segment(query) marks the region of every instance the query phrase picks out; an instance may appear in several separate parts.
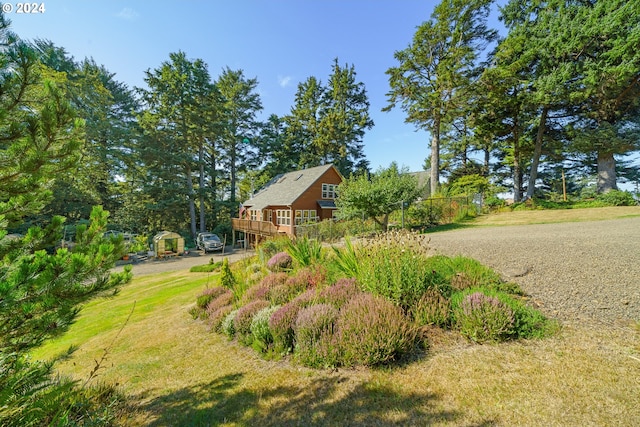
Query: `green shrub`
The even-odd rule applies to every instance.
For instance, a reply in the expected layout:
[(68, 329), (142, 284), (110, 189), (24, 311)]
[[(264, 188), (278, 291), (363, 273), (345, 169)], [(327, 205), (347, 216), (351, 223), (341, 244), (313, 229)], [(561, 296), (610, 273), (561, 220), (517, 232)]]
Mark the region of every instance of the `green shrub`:
[(355, 247), (351, 241), (351, 239), (346, 237), (344, 247), (340, 248), (332, 246), (334, 254), (334, 262), (340, 271), (349, 277), (358, 277), (359, 269), (359, 257)]
[(608, 206), (635, 206), (637, 202), (631, 193), (626, 191), (612, 190), (602, 194), (599, 194), (595, 199), (604, 203)]
[(278, 310), (281, 306), (272, 306), (270, 307), (265, 307), (256, 313), (251, 322), (250, 329), (253, 340), (252, 343), (254, 348), (261, 352), (266, 352), (273, 342), (273, 336), (269, 327), (269, 320), (273, 313)]
[(450, 301), (446, 297), (442, 295), (440, 291), (436, 289), (428, 289), (423, 295), (411, 311), (415, 323), (420, 326), (433, 325), (440, 327), (445, 327), (449, 326), (450, 320)]
[(341, 310), (337, 321), (338, 329), (337, 338), (342, 354), (342, 363), (349, 366), (354, 365), (374, 366), (392, 361), (402, 354), (413, 348), (416, 336), (415, 330), (400, 308), (383, 298), (366, 293), (362, 293), (351, 299)]
[(267, 260), (274, 256), (277, 253), (285, 251), (290, 241), (288, 235), (283, 237), (279, 237), (267, 239), (260, 243), (257, 249), (257, 253), (260, 260), (263, 264), (266, 264)]
[(505, 304), (501, 302), (498, 298), (486, 295), (481, 292), (473, 292), (475, 293), (465, 294), (453, 310), (456, 325), (463, 336), (480, 343), (490, 341), (501, 341), (506, 339), (513, 335), (513, 329), (515, 321), (514, 312)]
[(211, 258), (210, 262), (206, 264), (191, 267), (189, 271), (192, 272), (212, 272), (220, 270), (221, 267), (223, 263), (222, 261), (212, 262), (214, 258)]
[(306, 366), (318, 368), (336, 366), (338, 362), (339, 357), (337, 353), (338, 349), (334, 342), (333, 334), (335, 322), (338, 316), (338, 310), (334, 307), (328, 304), (315, 304), (300, 310), (296, 319), (294, 327), (295, 337), (295, 355), (298, 361)]
[(220, 282), (222, 286), (229, 289), (233, 289), (235, 284), (236, 284), (236, 280), (230, 268), (228, 258), (224, 258), (222, 263), (221, 270)]

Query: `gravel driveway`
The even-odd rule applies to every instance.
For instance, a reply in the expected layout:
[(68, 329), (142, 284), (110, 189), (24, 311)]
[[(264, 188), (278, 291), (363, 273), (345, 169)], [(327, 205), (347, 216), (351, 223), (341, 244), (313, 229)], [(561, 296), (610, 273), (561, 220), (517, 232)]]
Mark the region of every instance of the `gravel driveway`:
[(545, 314), (567, 322), (592, 322), (612, 324), (626, 323), (640, 320), (640, 217), (610, 220), (518, 226), (478, 227), (431, 234), (430, 247), (438, 253), (451, 256), (462, 255), (473, 258), (497, 271), (507, 280), (518, 283)]

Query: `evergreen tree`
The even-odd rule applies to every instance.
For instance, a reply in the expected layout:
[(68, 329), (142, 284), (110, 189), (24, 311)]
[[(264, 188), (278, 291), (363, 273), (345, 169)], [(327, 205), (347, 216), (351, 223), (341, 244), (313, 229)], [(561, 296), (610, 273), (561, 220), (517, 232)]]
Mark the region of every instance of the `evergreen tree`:
[(0, 165), (0, 403), (0, 424), (8, 426), (44, 425), (64, 413), (86, 410), (72, 408), (71, 399), (65, 397), (73, 392), (75, 385), (53, 378), (51, 364), (31, 361), (27, 353), (43, 342), (64, 332), (77, 316), (80, 304), (95, 296), (111, 292), (130, 278), (130, 269), (114, 275), (110, 271), (123, 249), (121, 241), (106, 241), (103, 237), (107, 215), (99, 206), (92, 211), (90, 226), (76, 229), (76, 245), (73, 251), (53, 246), (62, 236), (63, 217), (54, 216), (45, 228), (31, 227), (25, 235), (7, 235), (7, 226), (20, 227), (24, 217), (39, 213), (51, 197), (51, 186), (56, 177), (74, 171), (84, 136), (84, 123), (78, 119), (63, 89), (57, 85), (62, 76), (52, 74), (38, 62), (38, 55), (32, 47), (20, 41), (9, 29), (9, 24), (0, 12)]
[(247, 79), (242, 70), (232, 70), (227, 67), (215, 82), (223, 99), (224, 120), (225, 124), (219, 139), (219, 156), (218, 161), (228, 173), (229, 205), (230, 217), (237, 213), (237, 196), (238, 174), (250, 169), (260, 162), (256, 158), (257, 135), (260, 129), (260, 123), (257, 119), (257, 114), (263, 109), (260, 97), (256, 90), (258, 83), (257, 79)]
[(197, 230), (196, 202), (198, 198), (194, 181), (198, 172), (203, 173), (202, 163), (203, 147), (210, 135), (211, 95), (212, 88), (209, 74), (205, 63), (199, 59), (192, 61), (188, 60), (184, 52), (170, 53), (170, 60), (163, 62), (159, 68), (152, 71), (147, 70), (145, 80), (149, 88), (140, 90), (145, 107), (139, 118), (140, 124), (145, 133), (142, 143), (142, 154), (147, 173), (146, 184), (146, 192), (154, 202), (151, 208), (159, 222), (181, 229), (184, 222), (188, 222), (191, 235), (195, 237)]
[(407, 114), (406, 122), (414, 124), (417, 128), (427, 130), (431, 135), (431, 194), (435, 194), (438, 190), (440, 170), (440, 151), (442, 126), (451, 122), (457, 111), (467, 99), (466, 95), (476, 71), (478, 55), (495, 37), (495, 32), (487, 28), (486, 21), (492, 0), (445, 0), (436, 6), (430, 20), (419, 26), (409, 47), (393, 54), (399, 65), (387, 70), (391, 90), (387, 93), (389, 104), (383, 111), (387, 111), (399, 104)]

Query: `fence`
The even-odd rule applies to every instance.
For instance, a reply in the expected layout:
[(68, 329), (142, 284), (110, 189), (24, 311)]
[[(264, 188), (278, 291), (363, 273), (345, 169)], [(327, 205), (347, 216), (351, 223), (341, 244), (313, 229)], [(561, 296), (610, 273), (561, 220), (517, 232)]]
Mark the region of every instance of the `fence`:
[[(409, 206), (397, 210), (389, 216), (389, 228), (399, 228), (424, 229), (435, 225), (452, 223), (470, 216), (474, 216), (480, 213), (482, 206), (482, 198), (481, 193), (469, 196), (455, 197), (435, 197), (414, 203)], [(369, 219), (356, 219), (347, 221), (325, 221), (296, 226), (296, 236), (330, 242), (338, 240), (346, 235), (358, 235), (374, 233), (381, 231), (379, 226), (373, 221)]]

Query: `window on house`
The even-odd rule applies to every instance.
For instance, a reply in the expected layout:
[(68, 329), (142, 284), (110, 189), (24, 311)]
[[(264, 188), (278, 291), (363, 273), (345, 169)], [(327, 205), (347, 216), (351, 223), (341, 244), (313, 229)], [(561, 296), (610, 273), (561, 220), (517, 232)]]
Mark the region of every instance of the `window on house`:
[(323, 183), (322, 186), (322, 198), (325, 199), (334, 199), (337, 197), (337, 193), (338, 185), (334, 184), (327, 184)]
[(313, 210), (296, 210), (295, 215), (295, 225), (299, 225), (312, 222), (316, 222), (320, 219), (317, 214), (317, 211)]
[(271, 209), (267, 209), (263, 211), (263, 221), (272, 222), (272, 211)]
[(276, 210), (277, 224), (278, 225), (291, 225), (291, 210)]
[(258, 216), (260, 211), (256, 210), (250, 210), (250, 219), (256, 221), (254, 220), (258, 220)]

